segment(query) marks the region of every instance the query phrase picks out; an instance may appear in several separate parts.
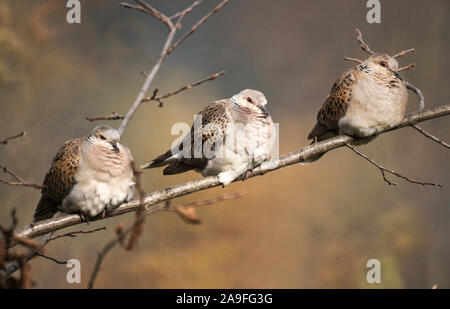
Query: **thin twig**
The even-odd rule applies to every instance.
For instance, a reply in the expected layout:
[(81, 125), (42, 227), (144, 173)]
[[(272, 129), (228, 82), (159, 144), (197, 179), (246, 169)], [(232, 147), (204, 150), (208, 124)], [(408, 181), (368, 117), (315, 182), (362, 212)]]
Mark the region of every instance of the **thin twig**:
[(357, 37), (357, 41), (359, 42), (361, 49), (371, 55), (375, 54), (374, 53), (370, 48), (364, 41), (362, 37), (362, 34), (360, 30), (358, 29), (356, 29)]
[(157, 10), (150, 5), (143, 1), (139, 0), (134, 1), (141, 5), (140, 6), (134, 5), (127, 3), (122, 2), (118, 4), (123, 7), (132, 9), (136, 9), (142, 12), (147, 13), (153, 16), (161, 21), (166, 25), (169, 30), (169, 31), (173, 29), (173, 24), (169, 18), (162, 13)]
[[(126, 250), (129, 251), (133, 249), (137, 241), (143, 230), (143, 226), (145, 222), (144, 215), (145, 211), (145, 207), (143, 205), (137, 212), (136, 210), (134, 227), (128, 241), (128, 245), (126, 246)], [(141, 178), (142, 170), (136, 167), (135, 163), (136, 162), (132, 161), (132, 167), (134, 175), (136, 182), (136, 187), (138, 191), (139, 195), (139, 201), (142, 206), (146, 193), (141, 185)], [(125, 235), (121, 234), (122, 238)]]
[(408, 65), (400, 68), (396, 71), (399, 72), (412, 69), (417, 65), (414, 63), (412, 63)]
[(39, 253), (38, 253), (35, 255), (52, 261), (56, 263), (57, 264), (61, 264), (65, 265), (68, 263), (65, 261), (60, 261), (52, 257)]
[(86, 115), (85, 119), (92, 122), (92, 121), (107, 120), (119, 120), (124, 119), (124, 116), (121, 115), (115, 112), (112, 112), (111, 115), (107, 116), (91, 117), (87, 117)]
[(363, 64), (365, 62), (359, 59), (348, 57), (344, 57), (344, 60), (356, 62), (359, 64)]
[(172, 20), (181, 16), (181, 14), (185, 14), (189, 13), (197, 6), (201, 4), (204, 0), (198, 0), (196, 1), (195, 1), (188, 7), (183, 11), (181, 12), (179, 12), (168, 18)]
[(420, 89), (410, 83), (406, 81), (404, 81), (404, 83), (407, 88), (408, 89), (414, 92), (417, 96), (419, 100), (419, 111), (423, 110), (425, 107), (425, 102), (424, 97)]
[(185, 90), (190, 89), (203, 83), (208, 81), (213, 80), (221, 76), (226, 74), (226, 72), (225, 71), (221, 71), (203, 79), (195, 82), (188, 85), (186, 85), (177, 90), (163, 95), (157, 96), (155, 91), (151, 97), (147, 97), (142, 99), (142, 102), (147, 102), (155, 100), (156, 101), (160, 102), (161, 100), (177, 94)]
[(441, 140), (435, 136), (429, 133), (420, 127), (415, 124), (412, 124), (411, 127), (412, 127), (421, 133), (428, 138), (434, 141), (448, 149), (450, 149), (450, 145), (445, 142)]
[(77, 235), (82, 234), (89, 234), (97, 232), (97, 231), (106, 230), (106, 227), (102, 227), (96, 229), (84, 231), (85, 230), (73, 231), (68, 233), (57, 235), (48, 240), (51, 241), (61, 238), (66, 237), (70, 237), (75, 238)]
[(0, 270), (0, 278), (6, 278), (8, 277), (16, 271), (20, 269), (22, 269), (22, 273), (23, 272), (23, 268), (26, 263), (30, 260), (35, 257), (37, 253), (42, 252), (42, 250), (48, 242), (54, 233), (54, 231), (53, 231), (49, 233), (48, 233), (40, 238), (37, 242), (40, 244), (39, 248), (35, 249), (29, 249), (28, 251), (21, 255), (21, 259), (14, 261), (3, 269), (4, 270)]
[(15, 139), (25, 136), (25, 131), (22, 132), (16, 135), (9, 137), (6, 138), (2, 140), (0, 140), (0, 144), (6, 145), (9, 141)]
[(167, 54), (168, 54), (172, 53), (174, 49), (178, 47), (184, 40), (195, 32), (198, 27), (202, 24), (210, 17), (217, 12), (225, 5), (230, 1), (228, 0), (224, 0), (217, 6), (211, 11), (197, 22), (189, 31), (185, 34), (174, 44), (167, 50)]
[(13, 182), (2, 179), (0, 179), (0, 183), (2, 183), (13, 186), (20, 186), (31, 187), (37, 189), (42, 189), (43, 187), (44, 186), (36, 183), (26, 181), (23, 179), (17, 174), (8, 168), (4, 165), (0, 163), (0, 169), (2, 169), (4, 173), (8, 174), (13, 177), (16, 181), (17, 182)]
[(397, 185), (397, 183), (392, 182), (387, 179), (385, 173), (386, 172), (387, 172), (405, 180), (412, 183), (423, 185), (428, 185), (433, 186), (442, 187), (442, 185), (438, 183), (423, 182), (418, 180), (414, 180), (407, 177), (395, 171), (391, 170), (388, 169), (382, 166), (366, 155), (357, 150), (357, 149), (349, 144), (345, 145), (358, 155), (362, 157), (377, 167), (380, 171), (385, 182), (389, 184), (390, 185)]
[(177, 28), (172, 28), (167, 38), (163, 48), (160, 56), (156, 63), (153, 67), (151, 71), (148, 75), (137, 97), (132, 106), (122, 121), (118, 130), (120, 135), (122, 135), (124, 131), (127, 124), (132, 117), (136, 111), (149, 88), (152, 82), (162, 63), (167, 55), (167, 51), (174, 37)]
[(410, 48), (412, 49), (405, 50), (398, 53), (391, 57), (396, 58), (398, 58), (403, 56), (408, 53), (416, 51), (415, 50), (414, 48)]

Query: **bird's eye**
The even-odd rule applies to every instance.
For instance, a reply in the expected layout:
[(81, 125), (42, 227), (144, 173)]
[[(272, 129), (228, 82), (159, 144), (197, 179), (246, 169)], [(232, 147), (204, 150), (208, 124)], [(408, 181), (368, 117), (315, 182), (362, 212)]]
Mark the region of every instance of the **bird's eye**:
[(106, 139), (103, 135), (99, 135), (99, 138), (102, 140), (106, 140)]
[(381, 61), (378, 63), (382, 66), (387, 68), (388, 66), (387, 62), (385, 61)]
[(249, 97), (247, 97), (247, 102), (254, 104), (252, 103), (254, 103), (252, 99)]

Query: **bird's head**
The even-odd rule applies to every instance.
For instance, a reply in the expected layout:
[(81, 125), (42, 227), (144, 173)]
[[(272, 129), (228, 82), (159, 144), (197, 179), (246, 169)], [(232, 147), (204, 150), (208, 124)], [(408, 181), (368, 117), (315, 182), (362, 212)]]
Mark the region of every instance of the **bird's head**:
[(364, 61), (364, 63), (371, 71), (389, 75), (394, 75), (397, 73), (398, 69), (398, 63), (396, 59), (386, 54), (382, 53), (374, 53), (368, 58)]
[(115, 129), (108, 125), (99, 125), (92, 130), (88, 137), (88, 142), (94, 145), (104, 147), (114, 151), (118, 153), (120, 150), (117, 144), (120, 140), (120, 136), (119, 132)]
[(231, 98), (231, 101), (235, 108), (240, 109), (245, 109), (249, 110), (253, 113), (259, 114), (263, 114), (265, 116), (270, 116), (270, 115), (266, 108), (267, 101), (263, 93), (259, 91), (250, 89), (245, 89)]

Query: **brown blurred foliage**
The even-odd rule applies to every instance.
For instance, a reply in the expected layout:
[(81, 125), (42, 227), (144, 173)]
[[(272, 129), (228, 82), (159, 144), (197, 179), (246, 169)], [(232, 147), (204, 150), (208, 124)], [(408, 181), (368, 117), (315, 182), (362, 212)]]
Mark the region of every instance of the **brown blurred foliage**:
[[(440, 288), (450, 288), (449, 190), (450, 168), (448, 151), (407, 128), (384, 135), (361, 149), (374, 159), (409, 176), (442, 183), (445, 188), (423, 187), (400, 181), (397, 187), (386, 186), (376, 169), (347, 149), (334, 150), (310, 166), (292, 166), (261, 177), (181, 198), (175, 202), (183, 203), (244, 189), (249, 193), (242, 198), (198, 209), (203, 225), (187, 225), (173, 213), (158, 213), (148, 218), (143, 233), (134, 251), (128, 253), (116, 247), (107, 257), (95, 286), (101, 288), (430, 288), (437, 283)], [(175, 137), (170, 134), (171, 125), (180, 121), (191, 123), (195, 114), (210, 101), (230, 96), (244, 88), (259, 89), (266, 94), (272, 116), (280, 125), (280, 153), (287, 153), (307, 144), (306, 135), (315, 122), (316, 113), (337, 76), (351, 65), (343, 57), (364, 57), (355, 40), (354, 29), (359, 26), (372, 49), (392, 54), (415, 46), (416, 52), (400, 59), (400, 64), (417, 63), (416, 69), (403, 73), (404, 78), (422, 89), (428, 107), (449, 103), (449, 1), (383, 1), (381, 24), (367, 25), (365, 1), (294, 1), (247, 0), (232, 2), (198, 31), (168, 58), (153, 85), (164, 93), (223, 69), (229, 72), (226, 76), (166, 100), (163, 109), (152, 103), (144, 104), (129, 125), (122, 140), (132, 151), (137, 163), (145, 162), (169, 147)], [(86, 134), (94, 124), (84, 120), (85, 116), (108, 115), (113, 111), (123, 114), (132, 103), (143, 81), (140, 71), (149, 69), (158, 56), (166, 30), (149, 16), (121, 8), (113, 1), (82, 1), (82, 24), (70, 25), (65, 22), (65, 1), (55, 0), (24, 1), (2, 0), (0, 4), (0, 138), (26, 130), (28, 135), (0, 148), (0, 160), (28, 180), (40, 182), (59, 146), (68, 139)], [(70, 286), (65, 279), (67, 268), (37, 257), (33, 262), (33, 280), (39, 288), (85, 288), (98, 250), (112, 237), (118, 222), (131, 223), (134, 217), (130, 214), (106, 221), (108, 230), (89, 235), (54, 241), (47, 247), (47, 253), (63, 260), (78, 258), (82, 266), (82, 286)], [(39, 196), (38, 190), (0, 185), (0, 224), (7, 224), (11, 209), (16, 208), (20, 226), (30, 222)], [(194, 173), (164, 178), (159, 169), (143, 173), (143, 187), (147, 192), (199, 177)], [(372, 258), (380, 259), (382, 267), (382, 285), (366, 284), (366, 261)], [(447, 117), (423, 124), (426, 129), (447, 140), (450, 127)], [(151, 4), (170, 15), (192, 2), (152, 0)], [(185, 28), (213, 7), (210, 0), (184, 19)], [(417, 108), (416, 97), (410, 95), (409, 110)], [(92, 223), (91, 229), (101, 224)]]

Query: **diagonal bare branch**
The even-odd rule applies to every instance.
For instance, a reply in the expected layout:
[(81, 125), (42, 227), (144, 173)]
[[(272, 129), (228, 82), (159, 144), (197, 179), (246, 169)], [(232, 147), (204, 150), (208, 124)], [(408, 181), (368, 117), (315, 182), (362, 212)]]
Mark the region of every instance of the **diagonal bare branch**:
[(168, 49), (167, 54), (168, 54), (172, 53), (174, 49), (178, 47), (184, 40), (195, 32), (199, 26), (203, 24), (209, 18), (214, 14), (216, 13), (224, 6), (230, 1), (228, 0), (224, 0), (217, 6), (211, 11), (197, 22), (189, 31), (185, 34), (174, 44)]
[(25, 131), (22, 131), (22, 132), (16, 135), (2, 139), (1, 141), (0, 139), (0, 144), (6, 145), (9, 141), (15, 139), (25, 136)]
[[(155, 9), (143, 1), (139, 0), (134, 0), (141, 5), (143, 9), (148, 11), (152, 15), (161, 20), (167, 25), (170, 30), (162, 49), (160, 56), (148, 75), (147, 75), (144, 83), (134, 102), (122, 121), (118, 130), (120, 135), (122, 135), (128, 123), (140, 105), (161, 66), (161, 65), (168, 55), (172, 52), (175, 47), (179, 46), (186, 37), (192, 34), (199, 25), (203, 23), (212, 15), (228, 2), (228, 0), (226, 0), (220, 4), (211, 12), (206, 16), (200, 20), (198, 24), (194, 26), (188, 34), (176, 43), (171, 46), (173, 40), (176, 32), (181, 26), (181, 22), (186, 14), (192, 11), (192, 9), (200, 3), (195, 2), (190, 6), (176, 14), (178, 19), (174, 26), (172, 22), (168, 17)], [(129, 7), (133, 5), (121, 3), (122, 6)]]
[(411, 127), (412, 127), (421, 133), (428, 138), (434, 141), (448, 149), (450, 149), (450, 145), (447, 143), (441, 140), (435, 136), (429, 133), (420, 127), (415, 124), (412, 124)]
[(0, 183), (2, 183), (13, 186), (20, 186), (29, 187), (37, 189), (42, 189), (43, 187), (44, 186), (36, 183), (26, 181), (23, 179), (17, 174), (11, 170), (6, 166), (0, 163), (0, 168), (4, 173), (8, 174), (13, 177), (16, 181), (16, 182), (9, 181), (2, 179), (0, 179)]
[(362, 34), (360, 30), (358, 29), (356, 29), (357, 37), (357, 41), (359, 42), (361, 49), (371, 55), (375, 54), (374, 53), (370, 48), (364, 41), (362, 37)]
[(397, 185), (397, 183), (392, 182), (388, 180), (385, 174), (386, 172), (394, 175), (407, 181), (415, 184), (426, 185), (441, 187), (442, 187), (442, 185), (438, 183), (425, 182), (409, 178), (393, 170), (388, 169), (384, 167), (370, 158), (366, 155), (359, 151), (353, 146), (352, 146), (348, 144), (346, 146), (349, 148), (358, 155), (362, 157), (371, 163), (379, 169), (385, 182), (389, 184), (390, 185)]
[(141, 102), (157, 101), (161, 103), (161, 100), (170, 97), (179, 93), (185, 90), (187, 90), (199, 85), (205, 82), (213, 80), (221, 76), (226, 74), (226, 72), (225, 71), (221, 71), (203, 79), (184, 86), (175, 91), (171, 92), (168, 93), (163, 95), (157, 96), (158, 88), (156, 88), (152, 96), (150, 97), (143, 98)]

